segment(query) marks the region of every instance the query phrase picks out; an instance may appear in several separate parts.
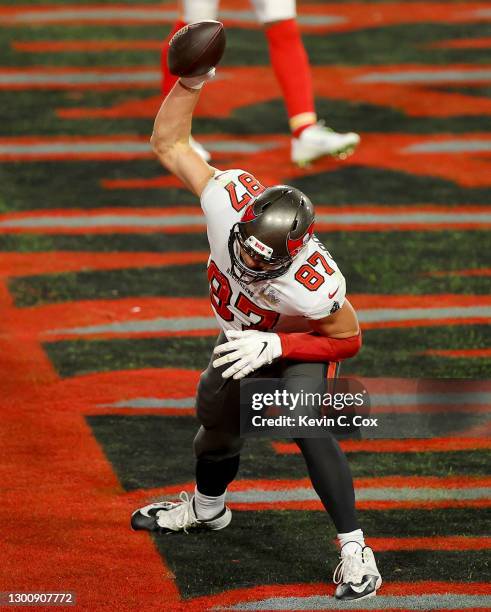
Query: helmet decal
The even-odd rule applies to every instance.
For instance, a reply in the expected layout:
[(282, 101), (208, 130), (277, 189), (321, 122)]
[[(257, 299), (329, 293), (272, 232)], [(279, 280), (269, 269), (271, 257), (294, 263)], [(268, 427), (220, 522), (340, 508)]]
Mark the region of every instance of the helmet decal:
[(245, 240), (245, 244), (251, 248), (254, 251), (266, 258), (270, 259), (273, 254), (273, 249), (265, 244), (252, 235)]
[(247, 206), (243, 215), (241, 219), (241, 222), (246, 222), (251, 221), (256, 218), (256, 215), (254, 211), (254, 202)]
[(295, 257), (298, 253), (307, 243), (310, 239), (312, 235), (313, 231), (314, 222), (313, 220), (311, 224), (306, 230), (305, 234), (297, 239), (292, 239), (288, 238), (287, 243), (287, 247), (289, 252), (292, 257)]

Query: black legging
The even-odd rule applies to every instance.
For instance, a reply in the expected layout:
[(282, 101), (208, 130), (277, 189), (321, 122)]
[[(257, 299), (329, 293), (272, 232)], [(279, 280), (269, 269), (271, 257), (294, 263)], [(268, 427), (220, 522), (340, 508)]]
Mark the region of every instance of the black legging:
[(359, 528), (355, 510), (355, 497), (351, 472), (346, 456), (333, 436), (321, 438), (294, 438), (295, 442), (301, 451), (306, 462), (310, 479), (315, 490), (333, 521), (338, 533), (347, 533)]
[[(205, 495), (216, 496), (223, 494), (236, 475), (239, 467), (239, 456), (244, 440), (240, 436), (240, 411), (239, 382), (232, 379), (223, 380), (220, 369), (214, 369), (211, 362), (201, 376), (197, 396), (197, 412), (201, 425), (194, 441), (194, 450), (196, 458), (196, 480), (199, 491)], [(355, 498), (351, 473), (346, 457), (333, 436), (327, 432), (325, 438), (295, 438), (296, 442), (304, 456), (313, 486), (340, 534), (358, 529), (355, 511)], [(290, 390), (301, 390), (306, 379), (314, 380), (314, 386), (326, 378), (328, 364), (291, 362), (281, 360), (263, 368), (253, 376), (269, 378), (282, 378), (287, 381)], [(222, 333), (217, 340), (217, 345), (225, 340)]]
[[(333, 436), (321, 438), (298, 438), (294, 439), (305, 459), (309, 475), (315, 490), (333, 521), (338, 533), (347, 533), (359, 528), (355, 511), (355, 498), (350, 468), (347, 460), (337, 441)], [(196, 478), (198, 490), (205, 495), (214, 496), (222, 495), (228, 486), (235, 478), (239, 465), (239, 455), (218, 461), (212, 461), (205, 459), (198, 459), (196, 466)]]

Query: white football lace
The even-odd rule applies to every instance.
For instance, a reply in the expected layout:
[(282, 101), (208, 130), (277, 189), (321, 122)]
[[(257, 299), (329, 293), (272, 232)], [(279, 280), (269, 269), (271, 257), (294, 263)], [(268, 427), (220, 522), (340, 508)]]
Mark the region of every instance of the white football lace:
[(180, 502), (165, 502), (166, 510), (161, 510), (156, 513), (158, 526), (171, 529), (176, 531), (181, 530), (188, 534), (187, 528), (198, 524), (199, 522), (191, 513), (191, 501), (188, 495), (185, 491), (182, 491), (179, 496)]
[(363, 565), (355, 555), (343, 555), (334, 572), (333, 577), (333, 581), (335, 584), (346, 583), (351, 582), (349, 583), (358, 584), (363, 579), (364, 571)]

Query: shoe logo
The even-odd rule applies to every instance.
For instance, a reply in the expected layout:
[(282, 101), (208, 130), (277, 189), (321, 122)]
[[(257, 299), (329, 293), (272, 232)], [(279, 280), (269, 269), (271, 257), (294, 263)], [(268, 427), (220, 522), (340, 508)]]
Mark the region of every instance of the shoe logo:
[(351, 584), (351, 589), (355, 592), (359, 594), (361, 593), (370, 585), (371, 581), (372, 580), (368, 579), (360, 585), (359, 586)]
[(259, 358), (266, 348), (267, 346), (267, 342), (265, 341), (262, 342), (263, 346), (263, 347), (258, 355), (258, 359)]
[(145, 516), (149, 518), (153, 518), (149, 513), (150, 510), (154, 509), (154, 507), (152, 504), (141, 509), (140, 512), (143, 516)]
[(340, 287), (338, 286), (336, 290), (331, 294), (330, 292), (328, 295), (329, 299), (331, 299), (335, 296), (338, 291)]
[(154, 518), (154, 516), (158, 510), (167, 510), (168, 502), (159, 502), (151, 504), (139, 509), (137, 512), (141, 512), (139, 513), (149, 518)]

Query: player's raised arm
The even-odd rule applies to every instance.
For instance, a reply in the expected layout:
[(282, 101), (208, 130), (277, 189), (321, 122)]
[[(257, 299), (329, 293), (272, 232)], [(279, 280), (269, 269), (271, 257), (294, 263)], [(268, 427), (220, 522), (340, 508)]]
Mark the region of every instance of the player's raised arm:
[(202, 159), (189, 144), (193, 112), (198, 100), (203, 84), (214, 77), (215, 67), (223, 53), (225, 42), (222, 23), (216, 22), (200, 22), (184, 28), (177, 33), (171, 41), (169, 56), (169, 64), (172, 71), (180, 76), (179, 80), (161, 105), (155, 120), (151, 141), (153, 150), (163, 165), (182, 180), (185, 185), (194, 193), (199, 196), (215, 170)]
[(171, 172), (181, 179), (184, 184), (198, 197), (215, 170), (189, 145), (192, 115), (199, 97), (200, 89), (193, 89), (179, 80), (161, 106), (156, 118), (151, 139), (152, 149), (162, 164)]

